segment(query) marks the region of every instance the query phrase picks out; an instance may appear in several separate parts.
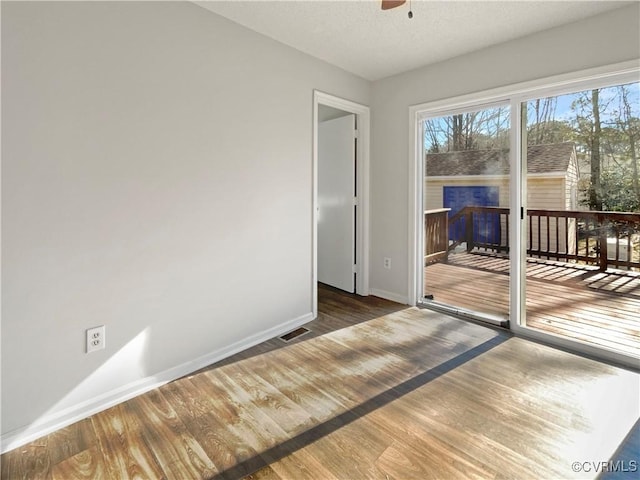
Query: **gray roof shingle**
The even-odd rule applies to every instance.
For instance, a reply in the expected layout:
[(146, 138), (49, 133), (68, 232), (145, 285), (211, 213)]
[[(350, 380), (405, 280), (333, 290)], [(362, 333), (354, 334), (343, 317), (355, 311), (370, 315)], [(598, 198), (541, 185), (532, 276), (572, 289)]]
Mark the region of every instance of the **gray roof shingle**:
[[(480, 150), (427, 154), (425, 158), (426, 162), (426, 175), (431, 176), (491, 175), (509, 175), (509, 152), (506, 148), (501, 150)], [(529, 174), (567, 171), (574, 149), (574, 145), (573, 142), (528, 146), (527, 169)]]

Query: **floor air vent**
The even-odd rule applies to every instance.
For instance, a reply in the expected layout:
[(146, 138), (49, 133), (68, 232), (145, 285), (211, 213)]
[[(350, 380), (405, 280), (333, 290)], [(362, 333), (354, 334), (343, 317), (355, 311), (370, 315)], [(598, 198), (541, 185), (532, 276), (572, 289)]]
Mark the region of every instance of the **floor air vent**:
[(296, 338), (309, 332), (310, 330), (304, 327), (301, 327), (297, 329), (283, 335), (279, 337), (279, 338), (285, 342), (288, 342)]

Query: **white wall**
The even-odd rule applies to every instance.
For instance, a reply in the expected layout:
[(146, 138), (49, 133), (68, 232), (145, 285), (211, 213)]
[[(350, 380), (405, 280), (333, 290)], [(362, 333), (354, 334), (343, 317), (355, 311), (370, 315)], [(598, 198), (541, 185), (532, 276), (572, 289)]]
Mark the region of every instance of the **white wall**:
[[(431, 66), (375, 82), (372, 91), (371, 226), (370, 284), (372, 291), (386, 293), (390, 298), (409, 299), (408, 272), (408, 173), (409, 106), (546, 77), (640, 58), (640, 43), (637, 38), (640, 27), (640, 4), (635, 4), (602, 15), (489, 48)], [(383, 269), (383, 257), (392, 257), (392, 270)]]
[[(198, 357), (213, 358), (294, 322), (310, 319), (312, 251), (312, 92), (315, 88), (368, 105), (370, 83), (243, 28), (190, 3), (106, 2), (2, 3), (2, 428), (5, 439), (25, 428), (41, 432), (61, 413), (64, 420), (176, 373), (198, 365)], [(84, 329), (105, 323), (107, 350), (84, 354)]]

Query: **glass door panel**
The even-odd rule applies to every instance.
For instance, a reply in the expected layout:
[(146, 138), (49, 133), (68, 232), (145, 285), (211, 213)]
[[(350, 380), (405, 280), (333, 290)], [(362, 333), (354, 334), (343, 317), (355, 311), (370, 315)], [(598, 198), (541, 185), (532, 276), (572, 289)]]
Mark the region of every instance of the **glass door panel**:
[(424, 267), (423, 271), (425, 301), (435, 306), (448, 307), (460, 312), (503, 321), (509, 318), (509, 210), (510, 206), (509, 147), (510, 110), (508, 106), (498, 106), (474, 111), (458, 113), (424, 120), (422, 126), (424, 146)]
[(532, 100), (522, 104), (526, 120), (522, 131), (526, 162), (525, 235), (527, 257), (525, 289), (527, 327), (628, 355), (640, 357), (640, 223), (640, 197), (638, 153), (640, 149), (640, 116), (639, 83), (633, 83)]

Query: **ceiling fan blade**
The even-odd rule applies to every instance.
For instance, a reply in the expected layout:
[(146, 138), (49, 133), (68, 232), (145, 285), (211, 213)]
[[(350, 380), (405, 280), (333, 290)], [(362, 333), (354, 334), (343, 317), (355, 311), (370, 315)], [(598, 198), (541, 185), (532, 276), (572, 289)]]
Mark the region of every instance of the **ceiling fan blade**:
[(382, 10), (388, 10), (402, 5), (407, 2), (405, 1), (407, 0), (382, 0), (381, 2), (381, 6)]

